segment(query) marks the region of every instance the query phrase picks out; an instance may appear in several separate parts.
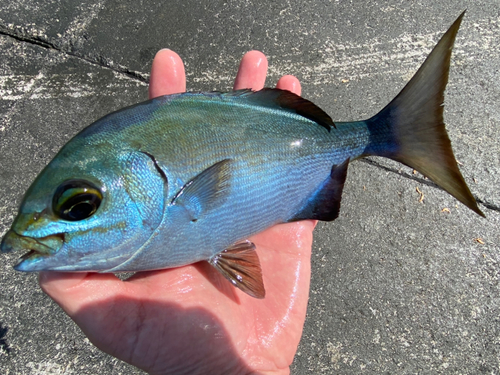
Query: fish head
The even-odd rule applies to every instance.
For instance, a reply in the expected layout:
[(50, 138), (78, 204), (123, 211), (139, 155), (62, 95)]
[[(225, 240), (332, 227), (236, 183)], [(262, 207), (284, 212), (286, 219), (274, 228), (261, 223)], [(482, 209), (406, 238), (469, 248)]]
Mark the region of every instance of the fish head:
[(159, 171), (150, 155), (134, 150), (116, 150), (106, 146), (93, 145), (92, 149), (70, 142), (45, 168), (30, 187), (24, 198), (11, 228), (3, 238), (0, 248), (3, 252), (18, 250), (30, 251), (23, 256), (14, 268), (20, 271), (38, 271), (45, 270), (68, 271), (104, 271), (115, 267), (128, 259), (143, 246), (162, 220), (166, 179)]

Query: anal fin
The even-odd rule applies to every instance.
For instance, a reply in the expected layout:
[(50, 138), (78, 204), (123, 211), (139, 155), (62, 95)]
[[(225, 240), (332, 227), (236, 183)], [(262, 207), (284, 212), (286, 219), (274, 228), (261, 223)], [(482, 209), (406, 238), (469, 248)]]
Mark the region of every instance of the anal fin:
[(261, 299), (265, 297), (265, 289), (263, 284), (261, 268), (255, 245), (249, 241), (245, 241), (234, 245), (217, 254), (207, 261), (213, 266), (227, 279), (235, 286), (244, 292), (253, 297)]
[(325, 181), (322, 185), (309, 199), (306, 204), (293, 218), (287, 221), (296, 221), (310, 219), (325, 221), (333, 221), (339, 216), (341, 198), (344, 185), (346, 179), (347, 171), (350, 159), (348, 157), (342, 164), (334, 165), (331, 170), (330, 176)]

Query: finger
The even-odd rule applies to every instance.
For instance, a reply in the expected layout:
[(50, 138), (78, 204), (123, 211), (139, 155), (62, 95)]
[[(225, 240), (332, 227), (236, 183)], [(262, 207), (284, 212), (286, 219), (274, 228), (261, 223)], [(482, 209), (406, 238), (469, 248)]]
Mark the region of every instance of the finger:
[(262, 89), (264, 87), (268, 65), (267, 59), (263, 53), (259, 51), (249, 51), (242, 57), (234, 85), (234, 90), (245, 89), (251, 89), (255, 91)]
[(276, 87), (279, 89), (286, 90), (290, 91), (298, 95), (301, 95), (301, 86), (299, 80), (295, 77), (291, 75), (287, 75), (282, 77), (281, 77), (278, 82)]
[(149, 89), (149, 98), (154, 98), (158, 96), (184, 92), (186, 91), (186, 81), (184, 65), (178, 54), (168, 49), (161, 49), (156, 55), (153, 61), (151, 71)]
[(59, 304), (68, 315), (72, 316), (84, 306), (90, 302), (110, 298), (120, 292), (124, 287), (125, 283), (112, 274), (84, 273), (47, 272), (39, 272), (39, 283), (42, 290), (52, 298), (55, 302)]

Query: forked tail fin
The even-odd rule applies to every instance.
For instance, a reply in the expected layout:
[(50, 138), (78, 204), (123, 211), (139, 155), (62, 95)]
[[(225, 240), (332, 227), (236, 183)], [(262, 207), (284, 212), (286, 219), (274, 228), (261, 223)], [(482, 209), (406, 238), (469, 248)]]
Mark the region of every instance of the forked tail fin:
[(447, 83), (452, 49), (464, 12), (458, 18), (444, 35), (412, 79), (396, 97), (385, 108), (372, 118), (366, 121), (371, 135), (371, 142), (365, 154), (384, 156), (405, 164), (425, 175), (446, 191), (478, 214), (484, 217), (458, 168), (444, 124), (443, 113), (444, 91)]

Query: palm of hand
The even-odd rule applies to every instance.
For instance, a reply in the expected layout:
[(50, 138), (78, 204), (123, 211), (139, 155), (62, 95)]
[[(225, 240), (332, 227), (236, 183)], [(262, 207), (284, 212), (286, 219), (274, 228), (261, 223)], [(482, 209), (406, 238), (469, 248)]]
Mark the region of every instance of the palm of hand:
[[(110, 274), (41, 273), (40, 285), (72, 318), (95, 345), (106, 352), (151, 373), (228, 374), (260, 372), (288, 373), (288, 368), (293, 359), (302, 332), (308, 297), (313, 222), (308, 221), (275, 226), (251, 238), (256, 245), (261, 264), (267, 297), (263, 300), (257, 300), (236, 289), (205, 262), (175, 269), (138, 273), (125, 282)], [(185, 77), (182, 62), (172, 51), (161, 51), (154, 60), (151, 77), (150, 97), (185, 91)], [(260, 89), (264, 83), (268, 63), (261, 53), (251, 52), (243, 58), (234, 88), (247, 88)], [(294, 77), (283, 77), (277, 86), (300, 94), (300, 86)]]

